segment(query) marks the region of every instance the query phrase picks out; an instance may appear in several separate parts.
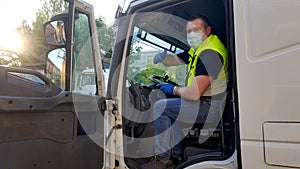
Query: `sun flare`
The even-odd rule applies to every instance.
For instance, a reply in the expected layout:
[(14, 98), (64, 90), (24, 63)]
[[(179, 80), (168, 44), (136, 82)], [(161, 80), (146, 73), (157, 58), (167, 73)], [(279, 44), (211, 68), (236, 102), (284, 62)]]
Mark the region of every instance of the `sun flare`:
[(14, 51), (17, 52), (21, 50), (23, 42), (23, 40), (19, 34), (16, 31), (12, 30), (6, 30), (2, 28), (0, 28), (0, 48), (1, 48)]

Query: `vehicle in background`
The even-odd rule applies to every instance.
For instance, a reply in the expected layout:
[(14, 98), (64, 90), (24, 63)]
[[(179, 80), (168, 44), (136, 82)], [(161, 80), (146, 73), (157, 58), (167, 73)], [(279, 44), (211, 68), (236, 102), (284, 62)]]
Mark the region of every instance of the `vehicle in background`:
[[(96, 84), (95, 73), (94, 69), (85, 69), (87, 70), (83, 70), (81, 74), (79, 76), (77, 80), (77, 84), (75, 89), (74, 92), (78, 92), (82, 94), (96, 94)], [(109, 69), (103, 69), (104, 82), (105, 88), (106, 89), (107, 89), (107, 85), (109, 73)]]

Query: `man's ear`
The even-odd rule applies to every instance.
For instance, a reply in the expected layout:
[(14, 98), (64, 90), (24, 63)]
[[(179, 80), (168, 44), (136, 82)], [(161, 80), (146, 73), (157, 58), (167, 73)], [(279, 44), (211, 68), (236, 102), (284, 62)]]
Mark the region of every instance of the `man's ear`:
[(211, 33), (211, 26), (208, 26), (206, 29), (206, 34), (207, 32), (206, 36), (210, 35)]

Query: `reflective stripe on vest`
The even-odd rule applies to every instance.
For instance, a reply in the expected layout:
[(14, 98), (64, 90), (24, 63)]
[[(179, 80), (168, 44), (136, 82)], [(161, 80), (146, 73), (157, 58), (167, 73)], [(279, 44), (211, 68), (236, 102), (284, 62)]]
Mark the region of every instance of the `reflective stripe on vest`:
[(211, 84), (204, 93), (203, 96), (212, 96), (223, 92), (226, 90), (228, 78), (228, 66), (227, 51), (223, 44), (222, 43), (216, 35), (210, 35), (200, 46), (196, 52), (192, 47), (188, 52), (190, 56), (189, 59), (189, 63), (187, 68), (188, 70), (187, 82), (187, 86), (191, 86), (193, 82), (195, 75), (196, 71), (196, 67), (198, 59), (198, 56), (200, 56), (201, 52), (207, 49), (210, 49), (215, 51), (219, 53), (221, 56), (223, 60), (223, 64), (221, 69), (216, 79), (213, 80)]

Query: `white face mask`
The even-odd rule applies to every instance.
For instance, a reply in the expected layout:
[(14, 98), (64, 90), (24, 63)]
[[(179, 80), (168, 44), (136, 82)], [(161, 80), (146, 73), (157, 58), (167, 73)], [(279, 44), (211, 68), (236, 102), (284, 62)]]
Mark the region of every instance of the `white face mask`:
[(195, 50), (201, 45), (202, 41), (202, 37), (203, 35), (201, 33), (191, 32), (187, 34), (187, 41), (190, 46), (191, 47), (195, 49)]

